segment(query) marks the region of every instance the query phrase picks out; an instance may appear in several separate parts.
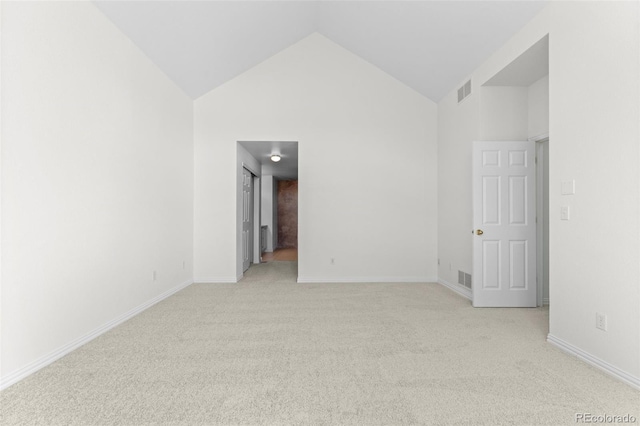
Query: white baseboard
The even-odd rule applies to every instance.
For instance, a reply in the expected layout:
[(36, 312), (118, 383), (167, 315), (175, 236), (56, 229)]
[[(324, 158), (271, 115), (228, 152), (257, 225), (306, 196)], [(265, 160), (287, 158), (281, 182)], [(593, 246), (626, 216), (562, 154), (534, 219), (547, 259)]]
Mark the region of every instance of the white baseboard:
[(240, 278), (232, 277), (196, 277), (193, 282), (197, 284), (222, 284), (237, 283), (242, 276)]
[(424, 277), (347, 277), (339, 277), (337, 278), (333, 277), (329, 278), (303, 277), (298, 276), (297, 283), (425, 283), (436, 282), (436, 278)]
[(0, 390), (5, 389), (50, 364), (113, 328), (179, 291), (193, 283), (193, 280), (188, 280), (141, 304), (129, 311), (117, 317), (101, 326), (45, 355), (17, 370), (8, 374), (0, 379)]
[(469, 300), (472, 300), (472, 293), (470, 289), (466, 287), (459, 284), (454, 284), (450, 283), (445, 280), (441, 279), (438, 279), (437, 282), (464, 297)]
[(575, 356), (580, 359), (610, 375), (622, 381), (636, 389), (640, 390), (640, 378), (632, 375), (594, 356), (551, 334), (548, 334), (547, 341), (558, 348), (567, 353)]

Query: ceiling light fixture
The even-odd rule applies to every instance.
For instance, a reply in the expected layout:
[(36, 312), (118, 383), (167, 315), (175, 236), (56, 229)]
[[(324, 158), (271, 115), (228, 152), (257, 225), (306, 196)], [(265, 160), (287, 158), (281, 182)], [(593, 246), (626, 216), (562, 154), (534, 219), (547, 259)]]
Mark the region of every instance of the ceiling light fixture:
[(281, 160), (281, 156), (278, 154), (272, 154), (270, 157), (271, 161), (275, 162), (279, 162)]

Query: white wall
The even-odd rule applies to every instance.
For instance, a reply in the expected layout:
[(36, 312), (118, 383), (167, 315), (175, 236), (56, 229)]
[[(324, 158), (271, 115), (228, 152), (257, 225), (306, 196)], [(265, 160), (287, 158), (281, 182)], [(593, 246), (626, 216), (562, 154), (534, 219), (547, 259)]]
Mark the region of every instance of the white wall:
[(528, 118), (528, 87), (500, 86), (484, 86), (480, 88), (480, 119), (479, 140), (514, 141), (518, 141), (527, 140)]
[(527, 138), (532, 138), (549, 133), (549, 76), (547, 75), (530, 85), (527, 89), (528, 112), (527, 123), (528, 127)]
[[(157, 297), (191, 281), (192, 273), (193, 190), (192, 101), (172, 84), (96, 7), (89, 2), (2, 2), (2, 10), (2, 284), (2, 384), (20, 377), (81, 341), (95, 331)], [(154, 269), (158, 279), (151, 279)]]
[(480, 97), (475, 86), (471, 94), (458, 105), (456, 95), (448, 94), (438, 105), (438, 251), (439, 263), (438, 276), (439, 280), (449, 284), (457, 283), (458, 269), (468, 273), (472, 273), (471, 232), (472, 228), (471, 203), (472, 198), (471, 187), (471, 142), (479, 139), (479, 120)]
[(295, 140), (299, 142), (299, 277), (302, 281), (433, 280), (436, 275), (436, 178), (437, 174), (436, 133), (436, 104), (318, 34), (314, 34), (197, 100), (195, 107), (195, 276), (211, 281), (234, 278), (236, 264), (235, 211), (234, 155), (236, 140)]
[[(638, 4), (633, 2), (553, 2), (470, 76), (477, 86), (485, 82), (546, 34), (550, 35), (549, 101), (550, 165), (550, 340), (640, 387), (640, 281), (638, 277), (640, 256), (640, 188), (639, 115)], [(478, 101), (469, 98), (460, 105), (456, 104), (456, 94), (454, 90), (439, 103), (439, 234), (440, 278), (451, 279), (447, 263), (469, 268), (471, 263), (470, 161), (471, 141), (480, 134), (480, 106)], [(561, 181), (576, 179), (577, 193), (573, 196), (560, 196)], [(595, 328), (595, 312), (607, 313), (610, 331), (603, 332)], [(559, 213), (562, 204), (572, 207), (571, 221), (560, 221)], [(448, 197), (457, 197), (461, 195), (456, 209), (450, 211)], [(535, 121), (526, 133), (537, 132)]]
[[(640, 127), (639, 4), (635, 2), (588, 2), (574, 5), (561, 2), (553, 7), (550, 47), (550, 210), (550, 296), (551, 302), (550, 335), (565, 343), (572, 345), (634, 377), (636, 385), (640, 387), (640, 212)], [(576, 180), (576, 195), (563, 197), (560, 192), (561, 182), (570, 179)], [(595, 312), (607, 313), (609, 330), (605, 333), (595, 328)], [(560, 206), (571, 206), (571, 221), (559, 221)]]

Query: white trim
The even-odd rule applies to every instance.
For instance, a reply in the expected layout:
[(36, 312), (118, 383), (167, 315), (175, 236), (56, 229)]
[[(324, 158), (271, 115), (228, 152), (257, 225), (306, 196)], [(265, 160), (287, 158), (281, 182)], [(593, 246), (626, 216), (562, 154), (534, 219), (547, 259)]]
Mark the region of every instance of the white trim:
[(551, 334), (547, 334), (547, 342), (555, 346), (565, 352), (578, 358), (612, 376), (624, 382), (634, 388), (640, 390), (640, 378), (632, 375), (594, 356)]
[(437, 279), (432, 277), (350, 277), (326, 278), (304, 277), (297, 277), (297, 283), (432, 283), (437, 282)]
[(193, 280), (188, 280), (141, 304), (129, 311), (109, 321), (101, 326), (45, 355), (17, 370), (8, 374), (0, 379), (0, 390), (3, 390), (52, 363), (92, 340), (124, 322), (145, 310), (179, 291), (192, 284)]
[[(535, 142), (536, 162), (535, 193), (536, 201), (536, 275), (537, 297), (537, 305), (542, 306), (549, 305), (549, 298), (544, 299), (544, 275), (545, 263), (544, 259), (545, 245), (548, 250), (548, 240), (545, 244), (545, 233), (548, 237), (548, 229), (545, 229), (544, 223), (545, 215), (549, 210), (549, 206), (544, 204), (544, 195), (549, 189), (549, 183), (544, 181), (544, 170), (548, 165), (548, 152), (545, 156), (544, 144), (549, 142), (549, 132), (528, 139)], [(547, 281), (547, 290), (549, 284)]]
[(242, 161), (242, 167), (248, 170), (253, 176), (254, 177), (258, 177), (258, 179), (261, 175), (260, 172), (258, 172), (250, 165), (249, 164)]
[(536, 229), (536, 306), (543, 306), (543, 299), (544, 285), (543, 281), (544, 277), (543, 271), (544, 271), (543, 255), (544, 243), (543, 245), (544, 235), (544, 187), (543, 183), (544, 177), (543, 168), (545, 161), (543, 147), (542, 143), (536, 142), (535, 151), (535, 197), (536, 211), (535, 215)]
[(549, 132), (548, 132), (535, 136), (530, 137), (529, 136), (528, 141), (537, 142), (541, 142), (549, 139)]
[(441, 279), (438, 279), (437, 282), (445, 287), (446, 287), (462, 296), (469, 300), (472, 300), (472, 293), (471, 289), (468, 288), (459, 284), (454, 284), (450, 283), (445, 280)]
[[(259, 176), (253, 176), (253, 192), (254, 197), (253, 204), (254, 208), (253, 215), (253, 245), (252, 249), (253, 253), (252, 258), (252, 264), (257, 264), (261, 263), (261, 198), (262, 200), (261, 192), (262, 178)], [(254, 262), (257, 258), (258, 262)]]
[(236, 283), (243, 277), (241, 276), (237, 278), (235, 277), (198, 277), (194, 278), (193, 283), (202, 284), (227, 284)]

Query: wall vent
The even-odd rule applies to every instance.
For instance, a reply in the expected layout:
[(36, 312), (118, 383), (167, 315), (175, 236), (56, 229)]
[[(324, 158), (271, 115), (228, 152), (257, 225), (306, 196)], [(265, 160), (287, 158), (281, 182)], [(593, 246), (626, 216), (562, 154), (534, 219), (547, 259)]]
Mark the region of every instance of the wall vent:
[(466, 273), (464, 275), (464, 285), (469, 288), (471, 288), (472, 281), (471, 280), (471, 275)]
[(464, 85), (459, 88), (457, 92), (458, 94), (458, 103), (459, 103), (464, 99), (471, 94), (471, 80), (468, 80)]
[(458, 284), (459, 284), (471, 289), (472, 279), (471, 275), (460, 270), (458, 270)]

